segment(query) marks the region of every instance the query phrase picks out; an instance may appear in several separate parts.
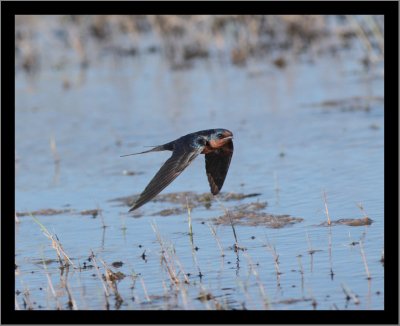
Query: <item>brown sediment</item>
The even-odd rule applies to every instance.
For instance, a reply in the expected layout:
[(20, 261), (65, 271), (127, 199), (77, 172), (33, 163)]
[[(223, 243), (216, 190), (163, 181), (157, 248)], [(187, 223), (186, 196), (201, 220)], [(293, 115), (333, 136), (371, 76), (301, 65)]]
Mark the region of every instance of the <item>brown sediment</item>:
[[(188, 199), (192, 207), (194, 207), (206, 204), (210, 204), (214, 200), (214, 196), (210, 193), (197, 193), (188, 191), (186, 192), (180, 192), (161, 194), (157, 195), (154, 199), (150, 200), (153, 202), (164, 202), (180, 204), (186, 207)], [(259, 196), (262, 195), (259, 193), (251, 193), (247, 194), (241, 193), (228, 193), (222, 192), (217, 195), (217, 198), (221, 201), (232, 201)], [(125, 205), (132, 206), (138, 198), (138, 195), (134, 195), (135, 196), (120, 197), (108, 200), (111, 202), (121, 202)]]
[(42, 209), (33, 211), (21, 212), (16, 212), (16, 216), (18, 217), (29, 216), (47, 216), (58, 215), (67, 213), (71, 213), (83, 215), (91, 215), (95, 217), (100, 214), (102, 210), (100, 209), (91, 209), (83, 210), (79, 212), (75, 212), (77, 211), (73, 209), (58, 209), (48, 208), (46, 209)]
[(35, 211), (25, 212), (16, 212), (16, 215), (19, 217), (24, 216), (28, 216), (32, 215), (37, 216), (35, 215), (44, 216), (48, 216), (61, 214), (68, 213), (69, 213), (73, 210), (71, 209), (53, 209), (49, 208), (51, 209), (43, 209)]
[(195, 299), (202, 301), (208, 301), (214, 299), (214, 297), (211, 293), (205, 292), (201, 292), (197, 298)]
[(123, 273), (118, 271), (119, 272), (114, 272), (110, 269), (106, 269), (106, 272), (104, 276), (103, 274), (103, 280), (113, 283), (117, 281), (119, 281), (125, 278), (127, 276)]
[[(360, 226), (371, 225), (373, 222), (373, 220), (367, 217), (362, 217), (364, 218), (352, 218), (340, 219), (335, 221), (331, 221), (331, 225), (339, 225), (356, 226)], [(325, 222), (319, 225), (323, 226), (328, 226), (328, 224), (329, 223)]]
[(57, 263), (60, 262), (56, 259), (33, 259), (32, 262), (33, 263), (40, 266), (47, 265), (49, 265), (53, 263)]
[(284, 57), (279, 57), (274, 60), (273, 59), (273, 63), (276, 67), (281, 68), (281, 69), (286, 67), (287, 63)]
[(122, 173), (123, 175), (130, 176), (138, 175), (143, 174), (143, 172), (139, 172), (127, 170), (123, 170)]
[(79, 213), (82, 215), (92, 215), (93, 217), (97, 217), (98, 214), (101, 213), (101, 209), (91, 209), (87, 210), (84, 210)]
[(266, 206), (267, 208), (267, 202), (260, 202), (256, 201), (258, 202), (253, 202), (236, 206), (235, 209), (241, 211), (247, 211), (260, 210), (265, 208)]
[(123, 262), (121, 261), (116, 261), (111, 264), (111, 265), (116, 268), (119, 268), (123, 266)]
[(274, 228), (280, 228), (297, 223), (303, 222), (302, 218), (293, 217), (289, 215), (277, 215), (264, 212), (257, 212), (245, 210), (238, 210), (236, 211), (232, 211), (228, 213), (213, 219), (214, 223), (218, 225), (230, 225), (232, 220), (236, 225), (253, 226), (258, 226), (263, 225), (267, 227)]
[(384, 101), (384, 98), (379, 96), (366, 96), (364, 97), (357, 96), (343, 99), (338, 99), (326, 100), (319, 103), (312, 104), (309, 106), (316, 107), (320, 107), (328, 109), (339, 109), (344, 112), (351, 111), (370, 111), (371, 104), (376, 103), (380, 103)]
[(150, 215), (155, 216), (164, 216), (177, 215), (181, 215), (186, 212), (186, 209), (182, 208), (172, 208), (170, 209), (165, 209), (152, 214)]
[(314, 299), (310, 298), (287, 298), (289, 299), (285, 299), (275, 302), (273, 303), (275, 304), (294, 304), (300, 302), (312, 301)]

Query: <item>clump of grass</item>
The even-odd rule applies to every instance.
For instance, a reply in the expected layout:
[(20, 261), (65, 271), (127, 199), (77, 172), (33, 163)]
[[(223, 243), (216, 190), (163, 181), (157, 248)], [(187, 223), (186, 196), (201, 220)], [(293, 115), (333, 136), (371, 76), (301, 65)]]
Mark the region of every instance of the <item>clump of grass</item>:
[(108, 299), (111, 295), (110, 291), (114, 293), (115, 299), (115, 309), (119, 309), (123, 301), (123, 300), (118, 291), (116, 281), (119, 281), (126, 276), (120, 272), (114, 273), (103, 260), (100, 259), (100, 262), (104, 265), (105, 272), (104, 276), (101, 275), (99, 266), (95, 254), (91, 249), (90, 261), (92, 261), (97, 273), (97, 276), (101, 283), (103, 288), (105, 301), (105, 309), (108, 310), (110, 309), (110, 303)]
[[(156, 235), (158, 243), (160, 244), (161, 250), (161, 260), (165, 267), (169, 276), (171, 283), (177, 286), (182, 282), (177, 275), (182, 274), (184, 278), (183, 282), (189, 284), (189, 280), (175, 256), (174, 252), (172, 252), (166, 247), (157, 227), (154, 221), (151, 226)], [(180, 271), (177, 270), (175, 264), (179, 264), (180, 268)]]
[(31, 215), (33, 219), (40, 227), (45, 236), (51, 240), (52, 246), (55, 250), (60, 264), (60, 267), (63, 268), (67, 267), (71, 265), (75, 268), (75, 266), (63, 248), (63, 247), (57, 236), (50, 233), (44, 225), (36, 218), (31, 214)]
[(115, 297), (116, 305), (117, 310), (123, 302), (124, 301), (121, 296), (118, 290), (117, 282), (125, 278), (125, 275), (121, 272), (113, 272), (111, 269), (103, 260), (99, 259), (102, 264), (103, 264), (105, 271), (103, 278), (107, 283), (108, 287), (110, 288), (113, 293)]

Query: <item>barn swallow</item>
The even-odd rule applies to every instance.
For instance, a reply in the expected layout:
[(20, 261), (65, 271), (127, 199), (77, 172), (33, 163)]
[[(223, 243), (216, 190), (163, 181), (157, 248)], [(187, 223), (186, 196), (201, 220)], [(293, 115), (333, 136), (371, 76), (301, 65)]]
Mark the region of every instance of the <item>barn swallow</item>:
[(140, 195), (138, 199), (128, 212), (130, 212), (140, 207), (152, 199), (170, 184), (175, 178), (179, 176), (186, 167), (200, 154), (205, 154), (206, 172), (212, 195), (218, 194), (222, 187), (228, 170), (233, 152), (233, 135), (231, 131), (224, 129), (210, 129), (188, 134), (168, 143), (158, 146), (146, 151), (138, 153), (123, 155), (126, 156), (166, 150), (172, 151), (172, 155), (163, 165)]

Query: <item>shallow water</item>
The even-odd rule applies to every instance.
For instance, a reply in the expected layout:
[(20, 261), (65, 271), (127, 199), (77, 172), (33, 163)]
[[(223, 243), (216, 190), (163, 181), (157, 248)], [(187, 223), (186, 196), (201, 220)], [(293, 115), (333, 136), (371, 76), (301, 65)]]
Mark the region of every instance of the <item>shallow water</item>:
[[(108, 298), (111, 309), (217, 309), (217, 302), (226, 308), (251, 309), (383, 309), (384, 268), (380, 261), (384, 243), (383, 186), (383, 78), (362, 70), (357, 52), (348, 51), (338, 57), (328, 56), (291, 62), (282, 70), (268, 63), (252, 62), (245, 67), (236, 67), (210, 59), (196, 62), (192, 69), (172, 71), (158, 54), (124, 58), (99, 60), (83, 71), (71, 66), (64, 70), (44, 69), (33, 80), (20, 73), (16, 75), (16, 213), (47, 209), (72, 209), (70, 213), (36, 217), (51, 233), (55, 233), (76, 266), (85, 263), (92, 252), (109, 265), (122, 260), (122, 267), (113, 269), (127, 276), (117, 284), (123, 301), (120, 306), (114, 294)], [(188, 133), (220, 126), (233, 131), (235, 151), (223, 189), (225, 193), (262, 194), (238, 201), (211, 201), (211, 207), (200, 206), (192, 208), (193, 242), (188, 236), (188, 212), (166, 216), (151, 215), (162, 210), (183, 206), (168, 202), (150, 202), (133, 214), (128, 214), (129, 207), (112, 199), (139, 194), (171, 153), (165, 152), (120, 158), (124, 154), (141, 151), (145, 146), (162, 144)], [(41, 259), (56, 259), (56, 253), (31, 216), (21, 216), (16, 227), (16, 291), (29, 291), (34, 309), (55, 309), (57, 299), (65, 310), (68, 299), (63, 284), (65, 275), (78, 309), (102, 309), (107, 307), (102, 285), (94, 268), (60, 273), (58, 262), (49, 263), (45, 271)], [(212, 220), (240, 204), (267, 201), (267, 206), (261, 211), (276, 215), (288, 214), (304, 221), (280, 228), (235, 225), (238, 244), (246, 250), (233, 251), (235, 241), (231, 225), (213, 225)], [(200, 194), (210, 191), (204, 169), (204, 159), (200, 155), (162, 194), (189, 191)], [(173, 285), (161, 260), (162, 252), (153, 227), (158, 228), (167, 252), (171, 252), (175, 268), (188, 274), (189, 284)], [(353, 227), (344, 225), (321, 226), (326, 220), (323, 191), (326, 195), (331, 220), (365, 217), (357, 204), (361, 203), (366, 213), (374, 222), (368, 226)], [(101, 216), (80, 215), (81, 210), (101, 208)], [(55, 165), (49, 139), (54, 139), (60, 163)], [(58, 296), (56, 300), (50, 293), (46, 272), (50, 276)], [(367, 280), (365, 266), (358, 241), (361, 241), (371, 279)], [(349, 288), (360, 300), (347, 299), (342, 286)], [(202, 301), (197, 299), (204, 291), (216, 299)], [(279, 275), (276, 271), (272, 247), (279, 257)], [(19, 307), (24, 308), (22, 292), (16, 296)], [(358, 97), (364, 98), (360, 108), (353, 103)], [(338, 105), (323, 105), (323, 101), (338, 101)], [(209, 224), (215, 228), (217, 236), (212, 235)], [(67, 79), (70, 87), (62, 87)], [(183, 272), (177, 276), (182, 282)]]

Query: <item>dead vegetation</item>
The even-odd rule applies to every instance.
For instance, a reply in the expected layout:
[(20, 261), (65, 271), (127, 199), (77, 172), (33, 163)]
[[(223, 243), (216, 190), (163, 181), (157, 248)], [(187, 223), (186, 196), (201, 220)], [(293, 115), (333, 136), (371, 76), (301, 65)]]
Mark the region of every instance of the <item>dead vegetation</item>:
[(362, 111), (369, 112), (372, 106), (378, 104), (382, 104), (384, 100), (384, 97), (371, 96), (366, 97), (353, 97), (341, 99), (337, 99), (327, 100), (317, 103), (310, 104), (311, 107), (315, 107), (322, 108), (326, 110), (339, 110), (343, 112), (347, 112)]
[(213, 219), (213, 222), (217, 225), (230, 225), (230, 218), (236, 225), (253, 226), (263, 226), (273, 228), (282, 228), (289, 225), (302, 222), (304, 220), (301, 218), (293, 217), (289, 215), (278, 215), (265, 212), (257, 212), (249, 210), (240, 210), (240, 209), (236, 211), (234, 210), (229, 213), (229, 215), (225, 214)]
[[(16, 68), (32, 75), (45, 66), (50, 65), (61, 70), (70, 62), (77, 64), (83, 69), (90, 67), (92, 62), (105, 55), (120, 57), (134, 57), (159, 53), (165, 57), (171, 69), (178, 70), (191, 68), (197, 60), (215, 59), (223, 63), (227, 61), (236, 66), (243, 67), (256, 60), (268, 60), (279, 69), (284, 68), (294, 58), (304, 53), (337, 55), (337, 53), (351, 47), (352, 43), (359, 42), (364, 49), (366, 54), (361, 63), (369, 66), (383, 60), (383, 16), (331, 16), (309, 15), (98, 15), (87, 16), (68, 15), (44, 18), (35, 16), (17, 16), (16, 21)], [(69, 56), (65, 56), (61, 61), (48, 53), (45, 43), (37, 39), (40, 32), (44, 34), (47, 42), (56, 47), (62, 47), (71, 49)], [(153, 42), (145, 42), (146, 46), (142, 46), (142, 39), (149, 39)]]
[(16, 216), (18, 217), (29, 216), (49, 216), (65, 214), (69, 213), (83, 215), (90, 215), (94, 218), (98, 216), (101, 212), (102, 210), (98, 208), (96, 209), (90, 209), (81, 211), (77, 211), (71, 208), (65, 209), (55, 209), (49, 208), (47, 209), (42, 209), (33, 211), (23, 212), (16, 212)]
[[(199, 194), (194, 192), (186, 191), (187, 192), (165, 193), (161, 193), (151, 200), (151, 202), (158, 202), (176, 204), (180, 204), (181, 207), (159, 211), (158, 213), (154, 213), (154, 215), (169, 215), (177, 213), (183, 214), (182, 213), (186, 212), (188, 203), (192, 208), (194, 208), (202, 206), (206, 208), (210, 208), (215, 198), (218, 198), (219, 201), (226, 202), (231, 201), (242, 200), (248, 198), (255, 197), (261, 195), (260, 193), (251, 193), (247, 194), (241, 193), (232, 193), (222, 192), (217, 195), (217, 197), (214, 196), (210, 193), (203, 193)], [(135, 202), (138, 199), (139, 195), (135, 195), (131, 196), (125, 197), (120, 197), (109, 200), (109, 202), (120, 202), (124, 205), (128, 206), (132, 206)]]
[(331, 221), (331, 225), (326, 222), (325, 222), (320, 225), (324, 226), (335, 225), (339, 225), (356, 226), (354, 227), (360, 226), (364, 226), (371, 225), (373, 222), (373, 220), (367, 217), (362, 217), (364, 218), (348, 218)]

